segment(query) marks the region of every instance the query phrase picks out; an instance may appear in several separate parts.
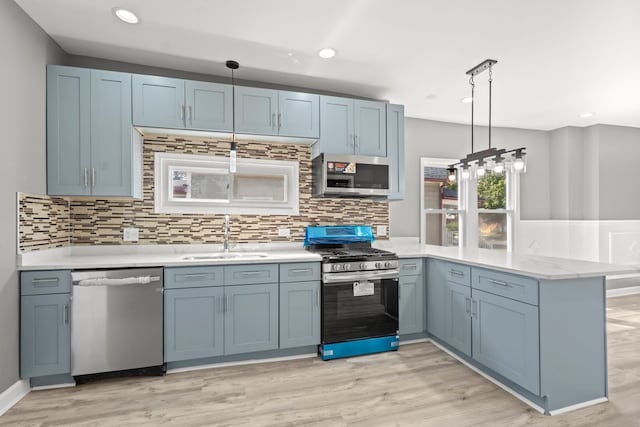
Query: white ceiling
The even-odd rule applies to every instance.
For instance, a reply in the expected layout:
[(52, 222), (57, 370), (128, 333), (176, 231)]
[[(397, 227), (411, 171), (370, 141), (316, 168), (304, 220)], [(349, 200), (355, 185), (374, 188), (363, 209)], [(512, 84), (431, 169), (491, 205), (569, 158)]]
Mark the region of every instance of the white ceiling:
[[(581, 126), (602, 123), (640, 127), (640, 1), (636, 0), (324, 0), (180, 0), (14, 0), (69, 53), (224, 76), (230, 75), (223, 62), (231, 58), (240, 62), (237, 78), (351, 94), (404, 104), (407, 116), (462, 123), (470, 123), (470, 107), (459, 100), (471, 94), (465, 72), (488, 57), (499, 60), (494, 68), (493, 125), (547, 130), (569, 125)], [(487, 122), (487, 72), (476, 78), (477, 123)], [(141, 18), (136, 26), (119, 22), (110, 11), (114, 6), (128, 7)], [(339, 54), (329, 61), (318, 58), (317, 51), (327, 45), (335, 48)], [(595, 116), (586, 120), (578, 117), (583, 112), (596, 112)]]

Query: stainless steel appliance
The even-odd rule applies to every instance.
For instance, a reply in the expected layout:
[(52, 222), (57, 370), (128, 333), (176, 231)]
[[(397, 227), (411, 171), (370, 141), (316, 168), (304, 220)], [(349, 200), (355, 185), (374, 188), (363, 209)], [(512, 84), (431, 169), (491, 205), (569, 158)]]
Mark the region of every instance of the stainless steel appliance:
[(330, 226), (328, 227), (307, 227), (306, 249), (322, 255), (321, 312), (321, 337), (320, 354), (324, 360), (336, 358), (392, 350), (396, 350), (398, 345), (398, 290), (399, 264), (397, 255), (391, 252), (372, 248), (373, 235), (370, 226)]
[(159, 268), (135, 268), (133, 269), (89, 271), (73, 271), (71, 331), (72, 345), (71, 374), (77, 376), (142, 368), (156, 367), (155, 372), (163, 366), (163, 270)]
[(361, 197), (384, 198), (390, 194), (390, 168), (388, 159), (383, 157), (358, 156), (339, 154), (328, 154), (324, 153), (313, 159), (312, 164), (313, 187), (313, 196), (344, 197)]

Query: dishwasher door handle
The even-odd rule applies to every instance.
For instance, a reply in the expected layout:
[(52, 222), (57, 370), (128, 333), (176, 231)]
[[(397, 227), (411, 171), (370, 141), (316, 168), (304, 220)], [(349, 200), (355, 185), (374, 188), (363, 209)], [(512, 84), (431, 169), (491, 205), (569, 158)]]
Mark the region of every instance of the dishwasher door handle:
[(141, 284), (146, 284), (154, 282), (158, 282), (162, 279), (158, 276), (133, 276), (135, 277), (119, 278), (106, 278), (102, 277), (98, 278), (89, 278), (80, 280), (74, 283), (74, 285), (79, 286), (119, 286)]

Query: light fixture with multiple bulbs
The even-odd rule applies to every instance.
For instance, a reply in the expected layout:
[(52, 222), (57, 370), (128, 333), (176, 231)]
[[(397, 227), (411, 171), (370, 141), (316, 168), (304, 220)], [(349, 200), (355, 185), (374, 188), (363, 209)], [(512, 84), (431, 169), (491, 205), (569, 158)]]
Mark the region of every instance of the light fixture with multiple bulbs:
[(123, 22), (130, 24), (136, 24), (139, 22), (139, 18), (131, 11), (123, 8), (117, 7), (116, 7), (112, 9), (116, 17)]
[[(461, 102), (467, 103), (471, 103), (471, 153), (468, 154), (457, 163), (451, 164), (447, 169), (449, 181), (455, 181), (459, 172), (460, 177), (464, 180), (469, 179), (473, 171), (478, 178), (484, 177), (489, 169), (494, 173), (502, 174), (508, 166), (517, 172), (521, 172), (525, 170), (525, 148), (523, 147), (511, 150), (499, 149), (491, 146), (492, 127), (491, 122), (492, 118), (491, 114), (492, 100), (492, 68), (498, 61), (491, 59), (487, 59), (466, 72), (469, 76), (469, 83), (471, 87), (471, 97), (462, 99)], [(488, 69), (489, 71), (489, 94), (488, 149), (474, 153), (474, 107), (475, 95), (474, 97), (475, 86), (474, 77)]]

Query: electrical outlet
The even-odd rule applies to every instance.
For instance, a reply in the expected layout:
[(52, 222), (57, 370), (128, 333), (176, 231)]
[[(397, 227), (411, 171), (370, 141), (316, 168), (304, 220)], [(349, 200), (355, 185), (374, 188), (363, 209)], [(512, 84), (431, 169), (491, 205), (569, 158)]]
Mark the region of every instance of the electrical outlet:
[(290, 235), (290, 229), (288, 228), (278, 228), (278, 236), (281, 237), (289, 237)]
[(129, 242), (137, 242), (139, 238), (139, 229), (137, 228), (125, 228), (124, 231), (123, 236), (123, 240)]
[(377, 236), (386, 236), (387, 234), (387, 226), (385, 225), (378, 225), (377, 228), (376, 232)]

